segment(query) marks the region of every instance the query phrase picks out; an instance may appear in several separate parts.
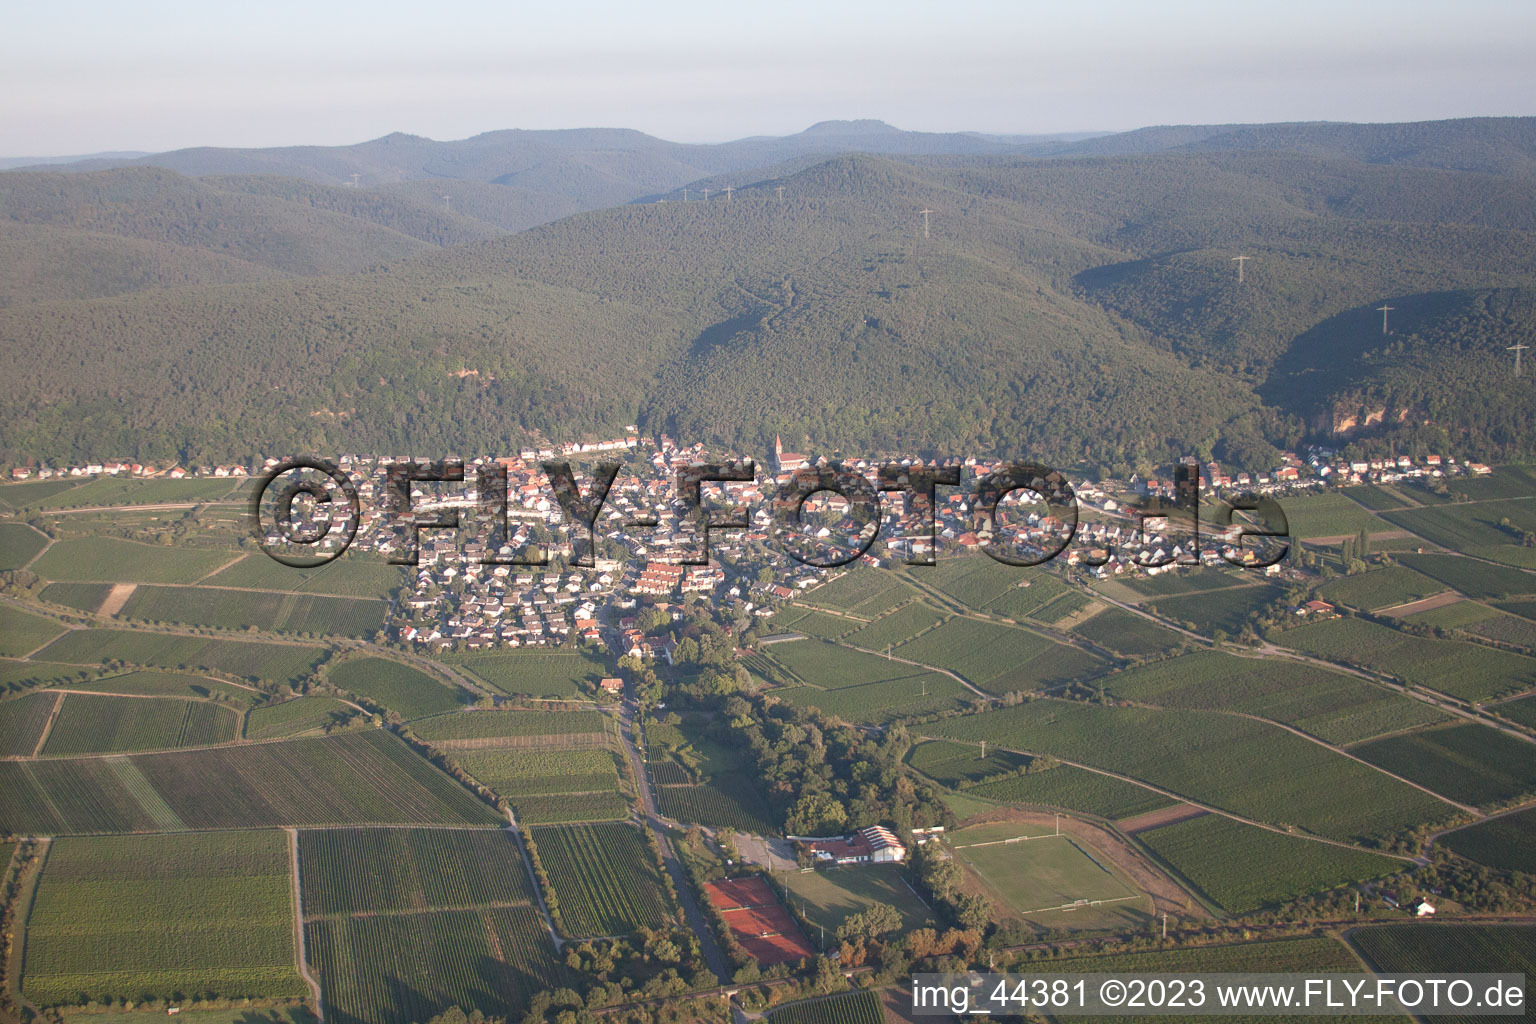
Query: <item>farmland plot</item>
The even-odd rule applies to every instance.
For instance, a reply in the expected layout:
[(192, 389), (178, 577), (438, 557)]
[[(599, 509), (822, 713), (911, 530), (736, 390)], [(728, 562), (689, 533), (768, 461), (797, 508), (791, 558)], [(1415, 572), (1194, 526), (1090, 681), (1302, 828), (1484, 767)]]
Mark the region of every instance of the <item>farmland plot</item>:
[(300, 833), (300, 866), (305, 914), (307, 918), (407, 910), (414, 911), (466, 907), (529, 905), (534, 898), (530, 878), (514, 838), (504, 829), (386, 828), (309, 829)]
[(113, 753), (201, 746), (235, 741), (240, 725), (239, 715), (232, 709), (212, 702), (179, 698), (100, 696), (74, 693), (66, 696), (42, 752), (45, 756), (65, 756), (92, 753)]
[(738, 776), (725, 776), (700, 784), (657, 786), (656, 795), (661, 813), (680, 822), (730, 828), (739, 831), (760, 834), (772, 831), (771, 813), (753, 784)]
[[(850, 632), (843, 640), (850, 645), (875, 650), (883, 650), (889, 645), (897, 645), (938, 624), (942, 617), (928, 606), (920, 603), (911, 603), (863, 627)], [(798, 631), (805, 632), (803, 628), (797, 627)]]
[(0, 572), (18, 569), (25, 565), (43, 549), (47, 542), (47, 537), (23, 523), (2, 523), (0, 527)]
[(1484, 725), (1468, 722), (1388, 737), (1351, 748), (1353, 754), (1461, 802), (1477, 805), (1498, 804), (1536, 790), (1536, 746)]
[(1412, 866), (1398, 860), (1263, 830), (1219, 815), (1209, 814), (1139, 833), (1137, 837), (1220, 907), (1231, 913), (1240, 914), (1346, 884), (1386, 876)]
[(967, 790), (968, 794), (1008, 803), (1059, 808), (1097, 816), (1112, 820), (1131, 817), (1170, 806), (1174, 801), (1163, 795), (1122, 780), (1067, 765), (1059, 765), (1050, 769), (984, 783)]
[(26, 655), (64, 632), (66, 628), (56, 620), (29, 613), (8, 605), (0, 606), (0, 657), (18, 657)]
[(1407, 682), (1468, 700), (1480, 700), (1536, 686), (1536, 659), (1504, 651), (1460, 641), (1430, 639), (1411, 635), (1366, 620), (1349, 618), (1318, 622), (1286, 630), (1277, 642), (1284, 646), (1396, 676)]
[(318, 567), (305, 569), (286, 566), (260, 553), (246, 555), (238, 561), (201, 581), (205, 585), (260, 590), (286, 591), (360, 598), (383, 598), (405, 581), (404, 568), (350, 553)]
[(652, 853), (636, 827), (623, 822), (599, 825), (549, 826), (532, 829), (543, 866), (548, 874), (566, 935), (588, 937), (628, 934), (642, 927), (656, 927), (668, 919), (671, 912)]
[(45, 656), (50, 660), (85, 665), (117, 660), (130, 664), (169, 669), (207, 669), (241, 677), (253, 677), (279, 683), (295, 684), (311, 673), (327, 653), (320, 646), (199, 637), (139, 630), (82, 629), (70, 631), (50, 645)]
[(572, 793), (617, 792), (620, 782), (614, 752), (599, 748), (567, 750), (541, 748), (477, 748), (455, 754), (460, 764), (482, 784), (507, 797)]
[(171, 622), (231, 629), (257, 628), (277, 632), (293, 632), (356, 637), (370, 636), (382, 627), (386, 610), (385, 602), (375, 599), (323, 596), (265, 591), (234, 590), (202, 586), (190, 587), (139, 585), (118, 614), (121, 618), (160, 622)]
[(57, 839), (49, 851), (28, 924), (23, 993), (41, 1006), (150, 997), (176, 1001), (208, 995), (224, 999), (298, 998), (309, 994), (295, 967), (292, 894), (288, 840), (280, 831)]
[(413, 721), (410, 726), (415, 735), (435, 745), (450, 748), (461, 743), (477, 743), (482, 740), (535, 740), (547, 738), (554, 743), (576, 746), (603, 744), (614, 729), (613, 718), (599, 711), (472, 710), (433, 716)]
[(874, 992), (865, 990), (838, 994), (826, 998), (790, 1003), (772, 1010), (765, 1016), (769, 1024), (885, 1024), (887, 1018), (879, 996)]
[(1516, 871), (1536, 875), (1536, 808), (1480, 822), (1445, 835), (1439, 842), (1458, 854), (1496, 869)]
[(53, 693), (34, 693), (0, 703), (0, 757), (31, 757), (48, 722), (63, 695)]
[(425, 673), (396, 661), (377, 657), (364, 657), (342, 662), (328, 669), (326, 678), (333, 684), (356, 695), (370, 700), (409, 719), (453, 710), (463, 705), (467, 695), (457, 689), (452, 689)]
[(1316, 744), (1262, 722), (1199, 711), (1165, 712), (1142, 708), (1106, 707), (1079, 702), (1036, 700), (1011, 708), (946, 720), (923, 728), (928, 735), (973, 741), (983, 739), (999, 746), (1050, 754), (1146, 781), (1175, 793), (1269, 823), (1295, 825), (1332, 838), (1366, 838), (1451, 816), (1451, 806)]
[(1199, 594), (1161, 598), (1146, 604), (1151, 610), (1178, 623), (1190, 623), (1198, 631), (1208, 634), (1219, 629), (1230, 634), (1240, 631), (1251, 619), (1254, 614), (1265, 608), (1282, 596), (1278, 588), (1268, 584), (1252, 585)]
[(323, 919), (306, 924), (309, 953), (319, 972), (327, 1020), (343, 1024), (411, 1024), (428, 1020), (452, 1006), (500, 1018), (519, 1019), (533, 994), (560, 986), (568, 980), (539, 914), (526, 906)]
[(1109, 607), (1072, 627), (1071, 631), (1091, 642), (1127, 657), (1142, 657), (1159, 654), (1181, 647), (1187, 642), (1185, 638), (1138, 615), (1113, 607)]
[(294, 737), (319, 732), (329, 725), (339, 724), (356, 713), (354, 708), (333, 697), (315, 695), (295, 698), (250, 711), (246, 718), (245, 737), (252, 740)]
[(212, 572), (233, 558), (234, 554), (226, 550), (203, 550), (182, 546), (151, 545), (106, 536), (83, 536), (58, 540), (32, 565), (33, 571), (46, 579), (58, 581), (158, 583), (192, 583)]
[[(1405, 924), (1357, 929), (1350, 937), (1380, 969), (1386, 972), (1503, 972), (1536, 975), (1536, 925), (1432, 927)], [(1445, 1017), (1447, 1021), (1477, 1019)]]
[(493, 690), (508, 695), (574, 698), (592, 691), (600, 679), (613, 674), (602, 659), (587, 652), (514, 650), (496, 653), (473, 652), (446, 657), (444, 661), (467, 670)]
[(774, 694), (792, 705), (819, 708), (824, 714), (852, 722), (882, 724), (896, 718), (930, 713), (951, 708), (967, 694), (962, 685), (950, 677), (910, 666), (898, 666), (908, 670), (911, 674), (862, 685), (826, 690), (803, 686), (778, 690)]
[(964, 788), (1001, 777), (1022, 774), (1030, 759), (1022, 755), (1005, 752), (993, 752), (983, 759), (977, 747), (942, 741), (927, 741), (914, 746), (906, 758), (908, 764), (941, 784), (952, 787)]
[(1474, 599), (1500, 599), (1512, 596), (1536, 594), (1536, 574), (1512, 567), (1498, 566), (1452, 554), (1403, 554), (1398, 561), (1419, 572), (1432, 577)]
[(1321, 594), (1328, 601), (1363, 610), (1370, 611), (1419, 600), (1445, 590), (1445, 585), (1404, 566), (1394, 565), (1353, 576), (1347, 576), (1330, 582), (1321, 588)]

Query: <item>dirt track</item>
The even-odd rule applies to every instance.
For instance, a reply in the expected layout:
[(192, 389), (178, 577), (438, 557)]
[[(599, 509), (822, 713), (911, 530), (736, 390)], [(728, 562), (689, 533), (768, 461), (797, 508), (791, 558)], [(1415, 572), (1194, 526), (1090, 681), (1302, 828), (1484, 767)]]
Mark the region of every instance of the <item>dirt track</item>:
[(1195, 818), (1209, 813), (1203, 808), (1185, 803), (1171, 806), (1118, 821), (1117, 825), (1124, 833), (1133, 834)]

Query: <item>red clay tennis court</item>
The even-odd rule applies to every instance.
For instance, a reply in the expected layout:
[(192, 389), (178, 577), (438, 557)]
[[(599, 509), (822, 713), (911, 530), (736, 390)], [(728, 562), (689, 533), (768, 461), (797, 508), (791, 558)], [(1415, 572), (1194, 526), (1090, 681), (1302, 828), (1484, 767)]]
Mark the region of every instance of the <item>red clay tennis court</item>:
[(763, 966), (814, 956), (815, 952), (791, 915), (778, 901), (768, 883), (758, 875), (706, 884), (706, 893), (712, 904), (719, 910), (738, 943)]

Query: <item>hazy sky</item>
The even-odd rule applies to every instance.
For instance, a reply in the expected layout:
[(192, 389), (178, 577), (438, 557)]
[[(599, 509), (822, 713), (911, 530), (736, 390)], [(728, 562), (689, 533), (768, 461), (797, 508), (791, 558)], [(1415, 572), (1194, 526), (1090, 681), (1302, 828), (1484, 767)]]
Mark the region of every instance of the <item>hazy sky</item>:
[(1400, 120), (1536, 113), (1536, 0), (1445, 2), (1350, 0), (1084, 2), (880, 2), (549, 2), (329, 3), (274, 0), (236, 5), (213, 2), (51, 0), (8, 6), (0, 33), (0, 156), (57, 155), (116, 149), (161, 150), (192, 145), (340, 144), (402, 131), (448, 140), (500, 128), (627, 126), (679, 141), (717, 141), (746, 135), (790, 133), (824, 118), (878, 117), (907, 129), (1013, 132), (1124, 129), (1149, 124), (1297, 120)]

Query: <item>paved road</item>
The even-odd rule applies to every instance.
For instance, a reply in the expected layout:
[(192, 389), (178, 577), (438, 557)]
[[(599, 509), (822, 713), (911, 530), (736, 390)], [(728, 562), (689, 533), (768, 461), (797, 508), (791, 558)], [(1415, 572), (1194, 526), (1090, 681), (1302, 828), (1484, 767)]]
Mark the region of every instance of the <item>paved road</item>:
[(694, 896), (689, 879), (657, 808), (649, 776), (639, 751), (634, 732), (634, 705), (626, 699), (620, 710), (620, 734), (633, 770), (646, 823), (655, 837), (666, 868), (672, 879), (689, 928), (698, 937), (708, 966), (723, 983), (730, 981), (732, 972)]

